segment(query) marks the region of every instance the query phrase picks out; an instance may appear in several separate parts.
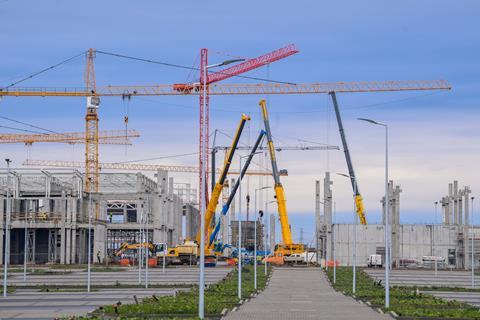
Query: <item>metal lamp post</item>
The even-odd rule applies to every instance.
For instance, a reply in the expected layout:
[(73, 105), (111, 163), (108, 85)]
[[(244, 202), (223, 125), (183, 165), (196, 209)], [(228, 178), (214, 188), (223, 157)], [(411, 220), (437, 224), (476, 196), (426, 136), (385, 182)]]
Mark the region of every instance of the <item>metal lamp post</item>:
[(88, 211), (88, 244), (87, 263), (87, 292), (91, 292), (91, 229), (92, 207), (92, 187), (91, 178), (88, 178), (90, 183), (89, 184), (90, 188), (89, 192)]
[(474, 226), (473, 222), (474, 212), (474, 198), (472, 195), (471, 200), (471, 211), (470, 226), (472, 235), (470, 236), (472, 237), (471, 240), (471, 287), (474, 288), (475, 288), (474, 268), (475, 264), (474, 259)]
[[(334, 228), (332, 231), (333, 245), (332, 244), (333, 258), (334, 263), (333, 266), (333, 283), (336, 284), (336, 252), (335, 248), (336, 240), (335, 234), (336, 235)], [(336, 208), (336, 201), (333, 202), (334, 205), (332, 221), (332, 224), (335, 224)], [(352, 292), (355, 293), (355, 291)]]
[(257, 191), (262, 190), (270, 188), (272, 188), (267, 186), (265, 187), (255, 189), (254, 209), (255, 210), (254, 235), (254, 284), (254, 289), (257, 290)]
[(27, 264), (27, 244), (28, 238), (27, 231), (28, 233), (27, 226), (27, 213), (30, 213), (30, 208), (28, 208), (24, 218), (24, 264), (23, 277), (23, 281), (26, 282)]
[[(435, 234), (434, 229), (435, 231), (435, 226), (434, 226), (432, 227), (433, 235), (433, 248), (434, 262), (434, 266), (435, 278), (437, 277), (438, 265), (438, 261), (436, 256), (435, 239)], [(434, 223), (435, 225), (438, 223), (437, 220), (437, 209), (438, 201), (436, 201), (434, 202), (435, 210), (435, 219)]]
[(376, 125), (385, 127), (385, 264), (385, 308), (389, 308), (390, 302), (389, 280), (390, 258), (390, 252), (391, 254), (390, 245), (390, 236), (389, 213), (389, 204), (388, 181), (388, 126), (387, 124), (364, 118), (358, 118), (358, 120), (364, 121)]
[[(204, 301), (205, 279), (205, 230), (204, 216), (206, 208), (206, 186), (203, 182), (200, 187), (200, 223), (200, 264), (199, 287), (199, 294), (198, 315), (200, 319), (204, 319)], [(227, 60), (217, 64), (203, 66), (203, 81), (202, 85), (203, 97), (206, 97), (207, 93), (208, 79), (207, 80), (208, 73), (208, 69), (221, 66), (224, 66), (235, 62), (244, 61), (244, 59), (235, 59), (231, 60)], [(206, 158), (207, 148), (206, 144), (202, 142), (201, 149), (201, 162), (200, 173), (202, 177), (206, 177), (207, 172), (206, 163)], [(204, 142), (207, 140), (206, 121), (203, 121), (201, 131), (203, 135), (201, 140)], [(203, 119), (207, 119), (206, 99), (202, 99), (203, 104), (202, 106), (203, 114), (201, 115)]]
[[(356, 237), (357, 231), (357, 223), (358, 217), (356, 213), (356, 206), (355, 199), (354, 197), (353, 207), (354, 230), (353, 233), (353, 248), (352, 253), (353, 257), (352, 274), (352, 291), (355, 295), (356, 291), (356, 249), (357, 235)], [(336, 174), (350, 179), (356, 180), (356, 177), (351, 177), (350, 175), (342, 173), (338, 173)], [(355, 180), (354, 183), (354, 196), (357, 194), (357, 185)]]
[(7, 189), (6, 210), (7, 208), (6, 215), (5, 235), (4, 268), (4, 275), (3, 292), (3, 296), (6, 297), (7, 295), (7, 288), (8, 290), (7, 284), (8, 270), (7, 272), (8, 267), (10, 251), (10, 224), (11, 214), (10, 191), (10, 167), (11, 159), (5, 159), (7, 166)]

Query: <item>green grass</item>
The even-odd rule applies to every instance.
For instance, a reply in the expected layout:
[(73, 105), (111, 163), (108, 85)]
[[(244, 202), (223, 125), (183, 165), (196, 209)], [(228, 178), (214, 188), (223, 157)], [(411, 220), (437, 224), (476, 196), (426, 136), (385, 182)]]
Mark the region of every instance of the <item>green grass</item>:
[[(362, 270), (357, 270), (357, 277), (356, 298), (365, 302), (369, 301), (373, 307), (381, 308), (384, 311), (393, 311), (402, 317), (423, 318), (421, 319), (436, 318), (453, 319), (457, 318), (466, 319), (480, 319), (480, 313), (479, 309), (468, 304), (456, 301), (449, 301), (437, 298), (431, 295), (417, 293), (416, 288), (408, 287), (391, 287), (390, 292), (390, 308), (386, 309), (384, 307), (385, 290), (383, 286), (379, 285)], [(327, 274), (335, 289), (348, 295), (352, 295), (352, 267), (339, 267), (337, 270), (336, 284), (333, 284), (333, 271), (331, 267)]]
[[(117, 317), (121, 319), (145, 318), (162, 318), (173, 319), (177, 318), (186, 319), (197, 319), (198, 309), (198, 287), (195, 286), (193, 289), (187, 292), (181, 292), (174, 296), (153, 297), (147, 298), (137, 304), (128, 304), (117, 306), (108, 305), (96, 311), (89, 317), (81, 317), (76, 319), (102, 319), (108, 317)], [(237, 271), (229, 273), (225, 279), (216, 284), (210, 285), (205, 291), (205, 313), (207, 317), (214, 317), (218, 318), (224, 308), (231, 309), (239, 304), (239, 300), (237, 294)], [(248, 298), (255, 292), (253, 281), (253, 266), (245, 266), (242, 270), (242, 299)], [(259, 269), (257, 275), (257, 279), (258, 289), (261, 290), (265, 287), (267, 278), (264, 274), (263, 269)]]
[[(91, 272), (119, 272), (126, 271), (126, 269), (118, 267), (110, 267), (104, 266), (102, 267), (94, 266), (91, 268)], [(82, 270), (86, 272), (89, 270), (87, 269)]]

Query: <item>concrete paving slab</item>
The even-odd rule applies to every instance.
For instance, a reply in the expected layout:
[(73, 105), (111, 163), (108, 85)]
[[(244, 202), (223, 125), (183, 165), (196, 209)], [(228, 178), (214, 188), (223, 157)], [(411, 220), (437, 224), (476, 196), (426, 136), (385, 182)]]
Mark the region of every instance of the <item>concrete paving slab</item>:
[(332, 288), (326, 278), (325, 274), (319, 268), (288, 268), (275, 268), (272, 278), (267, 288), (255, 298), (241, 306), (238, 311), (230, 312), (224, 319), (230, 320), (245, 319), (270, 319), (274, 320), (293, 319), (326, 319), (347, 320), (356, 319), (363, 320), (392, 319), (387, 315), (383, 315), (349, 297), (343, 295)]
[[(426, 286), (449, 287), (456, 287), (471, 288), (471, 271), (462, 271), (456, 270), (452, 271), (448, 270), (438, 270), (436, 277), (434, 270), (415, 270), (403, 269), (401, 270), (392, 270), (390, 274), (390, 281), (391, 285), (406, 286)], [(384, 281), (384, 269), (365, 269), (366, 273), (375, 279)], [(479, 283), (477, 278), (479, 277), (475, 275), (476, 282)]]
[(113, 304), (119, 301), (123, 303), (134, 303), (133, 295), (136, 295), (138, 299), (154, 295), (158, 296), (173, 295), (174, 289), (130, 289), (112, 290), (108, 289), (89, 293), (77, 292), (30, 292), (23, 291), (19, 293), (13, 293), (6, 297), (0, 297), (0, 319), (51, 319), (71, 315), (83, 315), (88, 313), (103, 305)]

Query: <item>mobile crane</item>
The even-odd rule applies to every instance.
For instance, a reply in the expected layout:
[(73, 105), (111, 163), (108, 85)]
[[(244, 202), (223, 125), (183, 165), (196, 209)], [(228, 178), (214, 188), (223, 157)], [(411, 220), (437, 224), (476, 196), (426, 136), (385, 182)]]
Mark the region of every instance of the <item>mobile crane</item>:
[[(205, 232), (205, 264), (209, 266), (216, 266), (216, 256), (213, 249), (207, 244), (213, 231), (213, 223), (212, 223), (221, 193), (235, 152), (246, 122), (251, 119), (248, 115), (242, 114), (239, 124), (230, 149), (226, 157), (224, 165), (219, 178), (214, 187), (204, 215), (205, 223), (205, 227), (204, 231), (199, 228), (196, 238), (196, 243), (200, 243), (201, 232)], [(174, 256), (175, 252), (173, 252)]]
[(343, 125), (337, 100), (336, 95), (334, 91), (329, 93), (331, 97), (335, 112), (340, 135), (344, 151), (346, 161), (348, 169), (348, 176), (351, 181), (352, 186), (354, 194), (356, 212), (362, 225), (366, 225), (367, 223), (364, 204), (363, 205), (363, 200), (359, 190), (349, 150)]
[[(225, 204), (222, 208), (221, 212), (220, 217), (226, 215), (228, 211), (238, 189), (242, 179), (244, 176), (250, 164), (252, 159), (254, 156), (266, 133), (263, 129), (261, 131), (240, 173), (240, 175), (235, 184)], [(210, 237), (208, 245), (210, 249), (214, 248), (214, 242), (218, 233), (220, 229), (221, 223), (221, 219), (218, 219), (214, 229)], [(221, 254), (224, 248), (222, 244), (221, 244), (215, 249), (216, 253)]]
[(276, 159), (274, 146), (269, 122), (269, 118), (265, 99), (262, 99), (259, 104), (262, 110), (262, 112), (270, 157), (271, 159), (272, 173), (274, 180), (274, 184), (275, 196), (278, 207), (279, 218), (281, 226), (283, 243), (276, 245), (274, 251), (274, 257), (266, 258), (265, 261), (279, 264), (283, 264), (285, 262), (284, 257), (287, 257), (293, 254), (299, 254), (304, 253), (305, 249), (303, 244), (297, 244), (293, 243), (286, 205), (286, 201), (283, 186), (281, 183)]

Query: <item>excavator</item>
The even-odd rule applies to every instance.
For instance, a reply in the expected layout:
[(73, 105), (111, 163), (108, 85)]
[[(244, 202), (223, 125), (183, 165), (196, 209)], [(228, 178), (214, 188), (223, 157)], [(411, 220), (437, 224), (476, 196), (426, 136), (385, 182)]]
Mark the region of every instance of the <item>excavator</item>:
[[(205, 232), (205, 266), (212, 267), (216, 266), (216, 261), (217, 261), (214, 249), (208, 242), (213, 231), (213, 220), (215, 213), (228, 172), (239, 141), (246, 122), (251, 119), (248, 115), (242, 114), (239, 124), (230, 149), (227, 154), (224, 165), (218, 180), (214, 187), (204, 215), (205, 223), (205, 229), (203, 230), (199, 229), (196, 236), (196, 244), (200, 244), (201, 232)], [(179, 246), (169, 249), (167, 258), (171, 259), (179, 256)]]
[(304, 253), (305, 249), (303, 244), (299, 244), (293, 243), (289, 221), (287, 212), (285, 195), (283, 186), (281, 183), (276, 158), (274, 145), (270, 127), (268, 112), (265, 99), (262, 99), (259, 104), (261, 108), (262, 112), (270, 157), (271, 161), (272, 172), (274, 180), (274, 188), (276, 201), (278, 206), (278, 210), (282, 233), (282, 243), (276, 245), (272, 256), (264, 259), (264, 262), (280, 265), (288, 263), (288, 257)]

